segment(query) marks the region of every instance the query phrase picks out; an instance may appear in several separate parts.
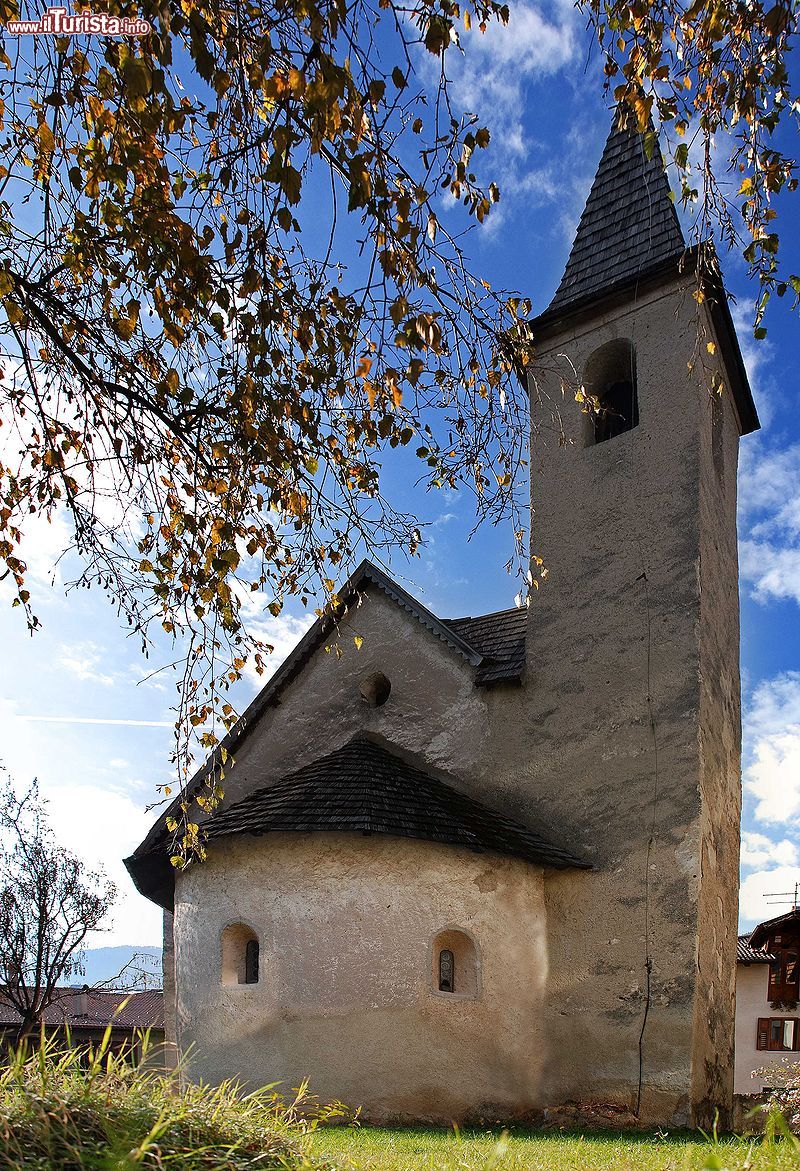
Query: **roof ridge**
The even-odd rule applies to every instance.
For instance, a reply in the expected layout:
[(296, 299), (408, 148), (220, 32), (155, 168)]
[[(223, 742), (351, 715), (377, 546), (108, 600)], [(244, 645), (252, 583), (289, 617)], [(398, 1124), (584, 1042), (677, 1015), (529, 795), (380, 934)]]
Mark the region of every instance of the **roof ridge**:
[(469, 621), (477, 621), (486, 618), (497, 617), (504, 614), (527, 614), (527, 607), (512, 606), (506, 608), (481, 614), (471, 615), (465, 615), (441, 619), (441, 621), (447, 623)]

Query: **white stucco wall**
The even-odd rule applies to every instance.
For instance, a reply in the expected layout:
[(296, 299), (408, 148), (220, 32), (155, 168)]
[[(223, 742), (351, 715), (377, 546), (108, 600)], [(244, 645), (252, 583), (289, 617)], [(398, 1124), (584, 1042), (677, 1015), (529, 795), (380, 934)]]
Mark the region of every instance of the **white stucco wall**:
[[(311, 1074), (311, 1091), (323, 1100), (340, 1099), (375, 1120), (406, 1117), (443, 1120), (519, 1115), (540, 1105), (540, 1072), (545, 1056), (542, 1004), (547, 970), (542, 870), (519, 860), (420, 841), (344, 834), (282, 835), (228, 839), (213, 845), (207, 861), (177, 876), (175, 921), (179, 1043), (193, 1077), (213, 1081), (236, 1075), (253, 1087), (280, 1080), (288, 1091)], [(469, 932), (479, 948), (479, 992), (472, 1000), (456, 995), (439, 994), (432, 982), (432, 940), (448, 926)], [(227, 924), (246, 922), (261, 941), (259, 984), (221, 986), (220, 936)]]
[(737, 966), (736, 987), (735, 1061), (734, 1088), (735, 1094), (755, 1094), (761, 1091), (767, 1083), (763, 1080), (750, 1076), (754, 1070), (800, 1062), (800, 1053), (757, 1050), (757, 1027), (759, 1018), (780, 1016), (791, 1017), (798, 1014), (778, 1012), (771, 1009), (767, 996), (769, 966), (765, 964), (739, 965)]

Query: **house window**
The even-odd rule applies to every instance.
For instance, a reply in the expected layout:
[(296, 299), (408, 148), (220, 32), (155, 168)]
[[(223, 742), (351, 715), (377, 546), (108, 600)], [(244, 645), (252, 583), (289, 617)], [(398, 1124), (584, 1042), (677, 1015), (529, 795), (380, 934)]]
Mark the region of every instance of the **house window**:
[(224, 929), (221, 939), (221, 984), (228, 985), (254, 984), (259, 982), (259, 942), (256, 933), (245, 923), (234, 923)]
[(769, 989), (768, 997), (771, 1002), (791, 1004), (798, 1001), (800, 990), (798, 979), (800, 968), (798, 964), (798, 950), (796, 946), (782, 947), (772, 945), (771, 951), (775, 958), (770, 964), (769, 973)]
[(798, 1020), (793, 1018), (759, 1018), (758, 1023), (756, 1048), (760, 1050), (779, 1051), (797, 1051), (800, 1046), (800, 1029), (798, 1029)]
[(639, 422), (639, 413), (635, 350), (632, 342), (627, 339), (618, 339), (605, 344), (593, 352), (585, 364), (582, 386), (586, 419), (584, 426), (584, 446), (591, 446), (607, 441), (636, 427)]
[(477, 999), (480, 989), (479, 949), (477, 944), (470, 934), (457, 928), (448, 928), (439, 932), (434, 938), (432, 948), (433, 969), (432, 974), (432, 987), (434, 991), (462, 999)]

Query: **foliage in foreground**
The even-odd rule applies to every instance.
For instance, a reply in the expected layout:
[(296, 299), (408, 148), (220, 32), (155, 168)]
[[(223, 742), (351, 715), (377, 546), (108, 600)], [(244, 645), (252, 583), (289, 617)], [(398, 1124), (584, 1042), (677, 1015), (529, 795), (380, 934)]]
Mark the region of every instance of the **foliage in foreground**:
[(231, 1081), (215, 1088), (199, 1085), (180, 1085), (177, 1078), (155, 1068), (133, 1067), (124, 1055), (109, 1051), (109, 1033), (97, 1049), (60, 1051), (48, 1040), (36, 1051), (20, 1047), (0, 1074), (0, 1170), (7, 1171), (105, 1171), (126, 1168), (169, 1168), (178, 1171), (232, 1171), (313, 1165), (308, 1155), (311, 1131), (335, 1108), (310, 1113), (302, 1092), (289, 1105), (280, 1101), (270, 1088), (247, 1095)]
[(785, 1058), (782, 1062), (756, 1071), (753, 1076), (767, 1082), (773, 1088), (768, 1100), (773, 1115), (780, 1115), (794, 1132), (800, 1131), (800, 1063)]

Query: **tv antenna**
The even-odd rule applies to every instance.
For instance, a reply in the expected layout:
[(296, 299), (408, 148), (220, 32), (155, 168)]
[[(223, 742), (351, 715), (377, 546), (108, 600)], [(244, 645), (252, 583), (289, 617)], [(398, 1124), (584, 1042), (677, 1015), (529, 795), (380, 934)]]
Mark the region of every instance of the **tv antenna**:
[(800, 882), (796, 882), (793, 891), (787, 892), (768, 892), (764, 895), (769, 905), (783, 905), (790, 902), (792, 911), (797, 911), (800, 900)]

